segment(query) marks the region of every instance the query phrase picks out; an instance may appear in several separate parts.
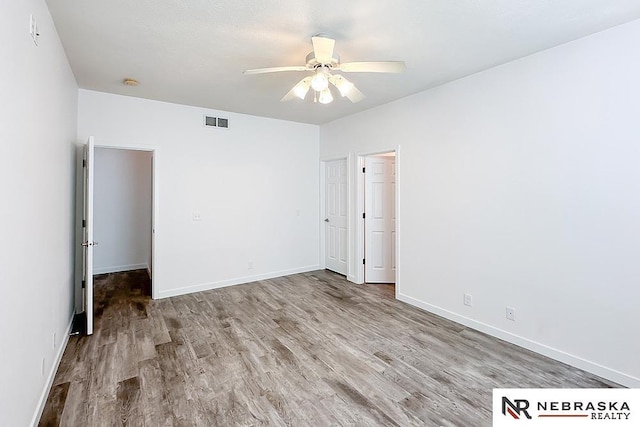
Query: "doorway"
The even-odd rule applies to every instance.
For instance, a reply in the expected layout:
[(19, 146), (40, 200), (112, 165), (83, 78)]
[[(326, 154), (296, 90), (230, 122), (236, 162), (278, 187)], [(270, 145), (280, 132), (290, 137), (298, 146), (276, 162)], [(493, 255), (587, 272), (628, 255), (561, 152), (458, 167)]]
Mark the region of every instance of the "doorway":
[(396, 259), (396, 159), (395, 152), (380, 153), (361, 157), (364, 178), (362, 191), (364, 208), (362, 225), (363, 229), (362, 234), (363, 238), (362, 245), (364, 249), (363, 265), (364, 269), (364, 283), (396, 283)]
[(151, 276), (152, 262), (151, 234), (152, 212), (152, 152), (146, 151), (103, 147), (97, 146), (95, 150), (94, 163), (94, 239), (100, 243), (94, 249), (94, 275), (137, 270), (146, 270)]
[[(146, 293), (153, 298), (156, 294), (153, 279), (155, 251), (155, 216), (157, 209), (155, 170), (156, 150), (152, 148), (106, 146), (95, 146), (91, 136), (87, 144), (78, 146), (76, 192), (76, 309), (78, 323), (86, 323), (85, 333), (91, 335), (94, 321), (93, 275), (140, 270), (149, 280)], [(84, 329), (80, 325), (76, 330)]]

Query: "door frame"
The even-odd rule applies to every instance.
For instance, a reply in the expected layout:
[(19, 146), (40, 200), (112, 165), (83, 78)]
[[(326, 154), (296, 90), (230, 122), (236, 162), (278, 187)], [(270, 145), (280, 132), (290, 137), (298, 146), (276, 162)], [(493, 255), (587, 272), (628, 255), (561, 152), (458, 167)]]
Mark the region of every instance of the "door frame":
[[(395, 170), (396, 156), (395, 150), (387, 152), (363, 156), (360, 157), (361, 165), (362, 169), (366, 167), (367, 159), (384, 157), (387, 158), (393, 158), (394, 168)], [(362, 191), (362, 207), (361, 212), (367, 212), (367, 192), (371, 190), (367, 187), (367, 176), (371, 177), (372, 176), (365, 173), (361, 173), (362, 179), (362, 186), (360, 187)], [(367, 245), (367, 220), (371, 220), (371, 215), (368, 215), (368, 218), (364, 218), (360, 223), (362, 228), (362, 232), (363, 258), (366, 259)], [(367, 283), (367, 264), (362, 264), (363, 274), (363, 281)], [(395, 194), (396, 190), (395, 175), (394, 178), (394, 198), (393, 203), (395, 211)], [(394, 222), (394, 233), (395, 231), (395, 224), (397, 220), (397, 215), (395, 215)], [(389, 283), (387, 282), (381, 282), (378, 281), (370, 283)], [(397, 252), (397, 246), (394, 244), (395, 251)], [(395, 283), (395, 273), (394, 275), (394, 285)], [(385, 210), (387, 206), (385, 202)], [(371, 171), (367, 171), (368, 174)]]
[[(158, 148), (154, 146), (136, 145), (117, 145), (101, 144), (94, 141), (94, 148), (103, 148), (151, 152), (152, 156), (151, 174), (152, 184), (151, 195), (152, 199), (151, 214), (151, 264), (150, 268), (151, 284), (151, 299), (159, 299), (159, 294), (158, 287), (155, 282), (157, 265), (157, 214), (159, 210), (158, 184), (157, 180)], [(83, 312), (82, 289), (82, 249), (80, 245), (83, 233), (81, 227), (83, 198), (82, 194), (84, 190), (82, 180), (82, 154), (85, 144), (84, 142), (77, 145), (77, 159), (76, 166), (78, 171), (76, 179), (76, 247), (80, 249), (76, 251), (75, 310), (77, 314)]]
[[(395, 255), (396, 259), (396, 268), (395, 287), (396, 299), (400, 292), (401, 260), (400, 242), (401, 238), (401, 206), (400, 202), (401, 198), (400, 192), (401, 168), (401, 147), (399, 145), (388, 149), (357, 153), (356, 158), (357, 173), (355, 179), (355, 206), (356, 217), (360, 218), (355, 229), (355, 259), (360, 260), (364, 259), (365, 251), (365, 222), (362, 218), (362, 214), (365, 209), (365, 177), (362, 171), (366, 157), (395, 152), (395, 158), (396, 175), (395, 190), (396, 235)], [(363, 262), (355, 263), (356, 271), (354, 282), (360, 284), (365, 283), (365, 267)]]

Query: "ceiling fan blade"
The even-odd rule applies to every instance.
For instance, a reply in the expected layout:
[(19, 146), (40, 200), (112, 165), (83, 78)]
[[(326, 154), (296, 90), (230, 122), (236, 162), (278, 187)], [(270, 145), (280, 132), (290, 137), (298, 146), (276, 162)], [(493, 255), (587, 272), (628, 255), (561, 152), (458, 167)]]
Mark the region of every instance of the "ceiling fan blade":
[(280, 101), (283, 102), (289, 101), (297, 97), (298, 98), (304, 99), (310, 87), (310, 83), (312, 79), (312, 76), (307, 76), (300, 81), (286, 94), (283, 97)]
[(350, 91), (345, 95), (352, 103), (356, 103), (364, 99), (365, 95), (355, 87), (352, 87)]
[(266, 68), (252, 69), (243, 71), (243, 74), (247, 75), (258, 74), (278, 72), (295, 71), (308, 71), (308, 68), (305, 66), (284, 66), (282, 67), (276, 67)]
[(289, 92), (282, 97), (280, 101), (283, 102), (289, 101), (295, 98), (296, 98), (295, 91), (295, 85)]
[(406, 71), (406, 64), (402, 61), (380, 61), (378, 62), (349, 62), (340, 64), (340, 71), (347, 72), (366, 72), (389, 73), (400, 73)]
[(328, 64), (332, 62), (335, 43), (335, 40), (333, 39), (321, 36), (312, 36), (312, 41), (315, 59), (321, 64)]

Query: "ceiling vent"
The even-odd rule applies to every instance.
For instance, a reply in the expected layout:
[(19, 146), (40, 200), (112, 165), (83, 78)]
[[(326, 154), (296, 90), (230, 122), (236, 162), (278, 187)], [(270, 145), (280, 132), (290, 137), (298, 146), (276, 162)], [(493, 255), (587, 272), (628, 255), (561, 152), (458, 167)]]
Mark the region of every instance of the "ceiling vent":
[(204, 126), (207, 127), (215, 127), (223, 129), (228, 129), (229, 127), (229, 119), (225, 118), (208, 116), (204, 115)]

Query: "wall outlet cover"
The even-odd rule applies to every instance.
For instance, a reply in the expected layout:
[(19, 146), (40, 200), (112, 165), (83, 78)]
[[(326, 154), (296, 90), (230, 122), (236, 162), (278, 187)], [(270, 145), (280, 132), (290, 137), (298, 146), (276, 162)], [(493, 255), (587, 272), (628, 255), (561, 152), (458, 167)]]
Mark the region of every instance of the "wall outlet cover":
[(472, 295), (465, 293), (464, 296), (464, 300), (463, 298), (464, 305), (469, 306), (471, 307), (473, 303), (473, 299)]

